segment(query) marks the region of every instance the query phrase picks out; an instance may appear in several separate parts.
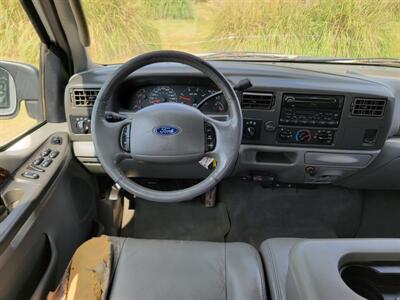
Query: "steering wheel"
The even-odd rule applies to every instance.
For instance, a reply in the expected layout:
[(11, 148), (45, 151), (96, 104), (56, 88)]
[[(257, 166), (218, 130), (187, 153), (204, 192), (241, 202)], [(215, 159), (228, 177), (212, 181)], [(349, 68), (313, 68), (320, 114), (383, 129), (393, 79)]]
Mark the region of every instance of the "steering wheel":
[[(187, 53), (175, 51), (155, 51), (138, 56), (121, 65), (105, 83), (98, 94), (92, 113), (92, 136), (97, 156), (104, 169), (112, 179), (126, 191), (136, 196), (150, 201), (161, 202), (178, 202), (192, 199), (210, 190), (222, 179), (227, 175), (236, 162), (242, 135), (242, 115), (239, 100), (231, 85), (221, 73), (203, 59)], [(200, 71), (211, 80), (222, 92), (228, 104), (229, 117), (224, 121), (216, 120), (204, 114), (199, 110), (186, 104), (176, 103), (162, 103), (149, 106), (134, 113), (126, 114), (124, 120), (110, 121), (106, 116), (106, 111), (111, 101), (116, 101), (113, 96), (120, 83), (138, 69), (151, 64), (169, 62), (179, 63), (190, 66)], [(200, 161), (204, 156), (216, 161), (213, 171), (199, 183), (185, 189), (170, 191), (159, 191), (145, 187), (129, 179), (120, 168), (121, 160), (130, 159), (138, 161), (165, 164), (176, 164)]]

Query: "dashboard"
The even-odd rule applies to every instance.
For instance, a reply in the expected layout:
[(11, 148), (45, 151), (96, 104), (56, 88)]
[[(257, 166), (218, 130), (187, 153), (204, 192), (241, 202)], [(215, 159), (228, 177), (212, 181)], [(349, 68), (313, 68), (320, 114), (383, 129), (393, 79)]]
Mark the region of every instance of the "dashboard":
[[(206, 86), (169, 85), (153, 85), (137, 88), (139, 89), (134, 89), (129, 93), (127, 97), (130, 100), (123, 106), (127, 109), (135, 112), (150, 105), (167, 102), (174, 102), (186, 104), (191, 106), (195, 106), (208, 97), (218, 92), (217, 90)], [(227, 112), (227, 104), (223, 95), (218, 94), (203, 104), (200, 110), (206, 113), (219, 114)]]
[[(274, 63), (231, 61), (211, 61), (212, 65), (223, 73), (233, 85), (244, 79), (248, 79), (253, 87), (238, 93), (243, 115), (243, 137), (238, 160), (232, 176), (250, 176), (273, 177), (280, 182), (307, 184), (333, 184), (362, 188), (388, 188), (397, 184), (389, 171), (384, 171), (389, 162), (398, 159), (398, 168), (400, 173), (400, 69), (373, 66), (297, 63)], [(215, 85), (195, 69), (175, 63), (163, 63), (148, 66), (134, 73), (122, 82), (115, 96), (117, 105), (109, 109), (120, 113), (135, 112), (147, 106), (165, 102), (177, 102), (195, 106), (202, 100), (218, 91)], [(102, 85), (118, 66), (100, 66), (91, 70), (74, 75), (65, 89), (65, 108), (75, 155), (90, 171), (102, 173), (91, 139), (90, 125), (91, 109)], [(182, 178), (200, 178), (209, 174), (199, 164), (184, 166), (156, 166), (138, 162), (129, 162), (125, 168), (131, 177)], [(227, 100), (219, 93), (200, 108), (203, 112), (215, 118), (226, 118), (229, 112)], [(378, 180), (370, 176), (383, 168)]]

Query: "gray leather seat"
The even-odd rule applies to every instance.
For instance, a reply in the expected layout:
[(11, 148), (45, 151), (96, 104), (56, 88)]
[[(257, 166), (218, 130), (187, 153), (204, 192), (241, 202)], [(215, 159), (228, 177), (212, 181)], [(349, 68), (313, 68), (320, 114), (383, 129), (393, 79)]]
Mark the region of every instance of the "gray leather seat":
[(119, 248), (114, 258), (116, 267), (110, 288), (109, 299), (172, 300), (187, 299), (234, 300), (257, 300), (266, 299), (265, 285), (261, 260), (257, 251), (252, 246), (242, 243), (222, 243), (178, 241), (113, 238), (113, 244), (117, 243)]
[(268, 282), (270, 293), (272, 300), (286, 300), (286, 285), (288, 273), (289, 255), (291, 249), (299, 242), (303, 240), (299, 238), (273, 238), (265, 241), (261, 244), (260, 249), (266, 270), (266, 274)]

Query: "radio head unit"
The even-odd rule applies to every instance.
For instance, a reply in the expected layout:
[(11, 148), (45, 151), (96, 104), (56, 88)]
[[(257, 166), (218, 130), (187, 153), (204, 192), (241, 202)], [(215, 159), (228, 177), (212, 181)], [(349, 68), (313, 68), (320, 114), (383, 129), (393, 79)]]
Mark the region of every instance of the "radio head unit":
[(315, 127), (338, 127), (344, 102), (344, 97), (335, 95), (316, 95), (294, 94), (284, 94), (283, 97), (279, 125), (287, 125)]

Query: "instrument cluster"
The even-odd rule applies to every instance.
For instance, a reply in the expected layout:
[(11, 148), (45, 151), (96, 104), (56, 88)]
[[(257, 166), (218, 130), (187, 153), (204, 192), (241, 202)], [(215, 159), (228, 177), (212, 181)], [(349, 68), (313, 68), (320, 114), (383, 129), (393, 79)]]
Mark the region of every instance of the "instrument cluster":
[[(140, 88), (133, 93), (133, 98), (131, 101), (129, 109), (137, 111), (150, 105), (161, 103), (170, 102), (183, 103), (191, 106), (195, 106), (207, 97), (217, 92), (217, 90), (204, 86), (167, 85), (154, 85), (152, 86), (146, 86)], [(203, 105), (202, 105), (200, 110), (205, 113), (218, 114), (226, 113), (228, 108), (226, 101), (223, 95), (219, 94), (209, 100)]]

